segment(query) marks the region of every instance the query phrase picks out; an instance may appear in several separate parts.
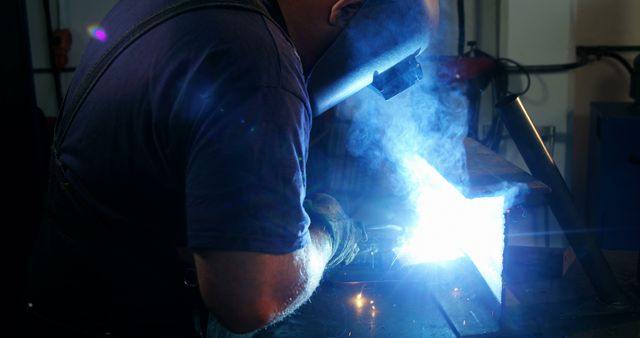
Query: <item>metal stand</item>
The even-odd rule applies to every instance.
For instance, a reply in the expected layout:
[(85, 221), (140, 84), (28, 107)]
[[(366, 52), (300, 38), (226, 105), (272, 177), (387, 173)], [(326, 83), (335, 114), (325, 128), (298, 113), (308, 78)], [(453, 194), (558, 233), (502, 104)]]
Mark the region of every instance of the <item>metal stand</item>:
[(513, 94), (501, 100), (496, 106), (500, 116), (532, 174), (550, 187), (552, 192), (546, 195), (546, 199), (566, 237), (592, 284), (600, 301), (604, 302), (608, 311), (626, 310), (626, 300), (609, 266), (596, 241), (594, 232), (587, 228), (586, 222), (576, 208), (570, 191), (536, 129), (521, 100)]

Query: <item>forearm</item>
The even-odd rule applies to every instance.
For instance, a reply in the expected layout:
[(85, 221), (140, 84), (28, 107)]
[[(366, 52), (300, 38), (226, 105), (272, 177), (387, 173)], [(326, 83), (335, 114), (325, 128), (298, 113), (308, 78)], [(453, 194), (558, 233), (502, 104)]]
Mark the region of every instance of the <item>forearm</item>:
[(298, 286), (294, 292), (288, 296), (283, 304), (284, 306), (275, 321), (285, 317), (295, 310), (308, 300), (319, 284), (328, 261), (331, 255), (331, 239), (327, 233), (318, 229), (310, 228), (311, 243), (301, 250), (295, 253), (296, 270), (298, 271), (300, 278)]
[(318, 285), (331, 252), (331, 238), (321, 230), (310, 229), (311, 242), (303, 248), (290, 254), (278, 255), (244, 252), (200, 252), (195, 254), (195, 258), (203, 300), (221, 323), (234, 332), (249, 332), (274, 322), (288, 315), (306, 301)]

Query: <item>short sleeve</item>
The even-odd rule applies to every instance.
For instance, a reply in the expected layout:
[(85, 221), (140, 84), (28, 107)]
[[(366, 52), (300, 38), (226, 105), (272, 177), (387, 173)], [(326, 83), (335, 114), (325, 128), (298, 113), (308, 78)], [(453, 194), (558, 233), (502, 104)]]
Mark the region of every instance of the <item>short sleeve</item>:
[(244, 11), (220, 10), (195, 15), (176, 31), (187, 32), (157, 64), (153, 82), (154, 135), (171, 176), (182, 179), (173, 185), (184, 188), (187, 245), (190, 249), (262, 252), (276, 254), (292, 252), (304, 246), (309, 239), (308, 230), (309, 219), (302, 206), (305, 195), (306, 181), (305, 165), (307, 157), (311, 115), (301, 65), (293, 48), (277, 27), (258, 14)]
[(305, 194), (305, 167), (308, 143), (308, 116), (304, 104), (299, 98), (280, 88), (268, 87), (246, 88), (210, 113), (211, 117), (201, 124), (195, 133), (188, 157), (186, 172), (186, 204), (189, 247), (193, 249), (238, 250), (273, 253), (285, 253), (294, 251), (304, 246), (308, 240), (307, 228), (309, 220), (302, 206)]

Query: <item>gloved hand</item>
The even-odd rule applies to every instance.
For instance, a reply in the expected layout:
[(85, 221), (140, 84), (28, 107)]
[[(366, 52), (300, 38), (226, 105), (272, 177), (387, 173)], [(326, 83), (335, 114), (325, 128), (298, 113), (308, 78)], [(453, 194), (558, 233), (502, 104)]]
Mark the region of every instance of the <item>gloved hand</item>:
[(332, 268), (341, 264), (347, 264), (351, 263), (359, 251), (358, 242), (363, 232), (356, 226), (355, 222), (346, 215), (337, 200), (328, 194), (318, 193), (314, 193), (307, 197), (304, 202), (305, 209), (311, 220), (311, 228), (315, 227), (325, 230), (332, 240), (332, 254), (327, 264), (327, 268)]

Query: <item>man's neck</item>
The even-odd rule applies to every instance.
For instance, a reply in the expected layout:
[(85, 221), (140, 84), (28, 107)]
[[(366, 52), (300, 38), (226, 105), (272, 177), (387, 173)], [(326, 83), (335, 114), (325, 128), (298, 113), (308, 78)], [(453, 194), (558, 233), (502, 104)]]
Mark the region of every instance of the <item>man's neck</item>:
[(330, 7), (327, 1), (309, 0), (277, 0), (281, 8), (288, 31), (301, 58), (305, 74), (308, 74), (313, 66), (327, 48), (332, 39), (331, 28), (328, 24), (328, 19), (330, 11)]

